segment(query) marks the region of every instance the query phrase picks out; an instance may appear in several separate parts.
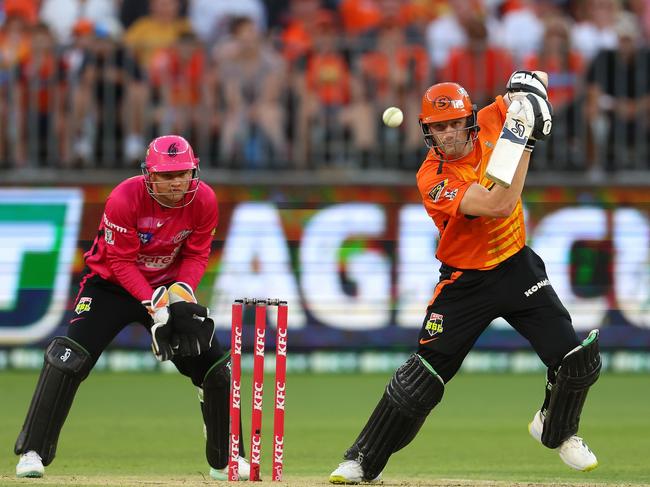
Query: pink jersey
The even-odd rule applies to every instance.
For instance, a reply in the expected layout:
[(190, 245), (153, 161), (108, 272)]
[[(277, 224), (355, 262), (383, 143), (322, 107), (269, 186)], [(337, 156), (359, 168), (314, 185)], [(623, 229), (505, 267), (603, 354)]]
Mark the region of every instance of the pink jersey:
[(160, 205), (148, 194), (143, 176), (136, 176), (121, 182), (111, 193), (107, 199), (98, 234), (91, 248), (84, 256), (87, 267), (101, 277), (119, 285), (140, 301), (151, 299), (154, 287), (179, 280), (185, 282), (195, 289), (203, 275), (206, 267), (214, 234), (218, 221), (218, 207), (215, 194), (207, 184), (200, 182), (194, 200), (187, 206), (180, 208), (167, 208)]

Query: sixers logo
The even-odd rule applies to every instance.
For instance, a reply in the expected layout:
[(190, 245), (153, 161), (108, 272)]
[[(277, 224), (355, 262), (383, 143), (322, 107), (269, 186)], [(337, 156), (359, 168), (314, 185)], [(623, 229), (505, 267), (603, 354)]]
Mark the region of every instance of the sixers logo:
[(169, 146), (167, 150), (167, 154), (171, 157), (175, 157), (177, 155), (178, 151), (178, 147), (176, 142), (172, 142)]

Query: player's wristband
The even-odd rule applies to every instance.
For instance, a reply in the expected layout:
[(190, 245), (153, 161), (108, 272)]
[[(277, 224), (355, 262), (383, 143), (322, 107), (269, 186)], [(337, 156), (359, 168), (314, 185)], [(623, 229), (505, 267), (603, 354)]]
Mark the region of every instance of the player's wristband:
[(524, 150), (530, 153), (533, 151), (537, 140), (529, 138), (527, 142), (526, 143)]

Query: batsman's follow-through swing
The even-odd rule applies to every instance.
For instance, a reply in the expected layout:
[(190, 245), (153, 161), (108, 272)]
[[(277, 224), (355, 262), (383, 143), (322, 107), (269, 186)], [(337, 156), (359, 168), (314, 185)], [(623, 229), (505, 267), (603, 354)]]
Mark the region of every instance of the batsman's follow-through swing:
[(517, 71), (509, 78), (505, 95), (478, 112), (465, 89), (456, 83), (440, 83), (432, 86), (424, 93), (419, 120), (429, 152), (417, 174), (417, 182), (425, 208), (441, 234), (436, 255), (441, 262), (440, 277), (428, 306), (419, 335), (417, 350), (393, 375), (377, 405), (354, 442), (344, 453), (344, 459), (328, 478), (332, 484), (345, 484), (379, 481), (390, 456), (410, 443), (417, 434), (429, 414), (442, 399), (445, 389), (480, 335), (495, 318), (502, 317), (528, 340), (547, 368), (547, 381), (544, 400), (529, 426), (530, 435), (546, 447), (556, 449), (561, 459), (572, 468), (583, 471), (593, 470), (598, 464), (596, 457), (577, 433), (582, 409), (589, 389), (598, 379), (601, 366), (597, 329), (581, 342), (574, 331), (569, 314), (550, 285), (543, 261), (525, 242), (524, 216), (520, 197), (535, 141), (548, 138), (552, 127), (552, 112), (544, 80), (535, 72)]

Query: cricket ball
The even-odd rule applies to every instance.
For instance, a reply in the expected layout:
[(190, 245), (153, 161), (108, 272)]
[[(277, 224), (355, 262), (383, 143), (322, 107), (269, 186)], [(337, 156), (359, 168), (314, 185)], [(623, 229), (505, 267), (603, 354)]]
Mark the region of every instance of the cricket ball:
[(397, 127), (402, 123), (404, 118), (403, 113), (400, 108), (393, 106), (389, 107), (383, 112), (382, 119), (385, 125), (392, 128)]

